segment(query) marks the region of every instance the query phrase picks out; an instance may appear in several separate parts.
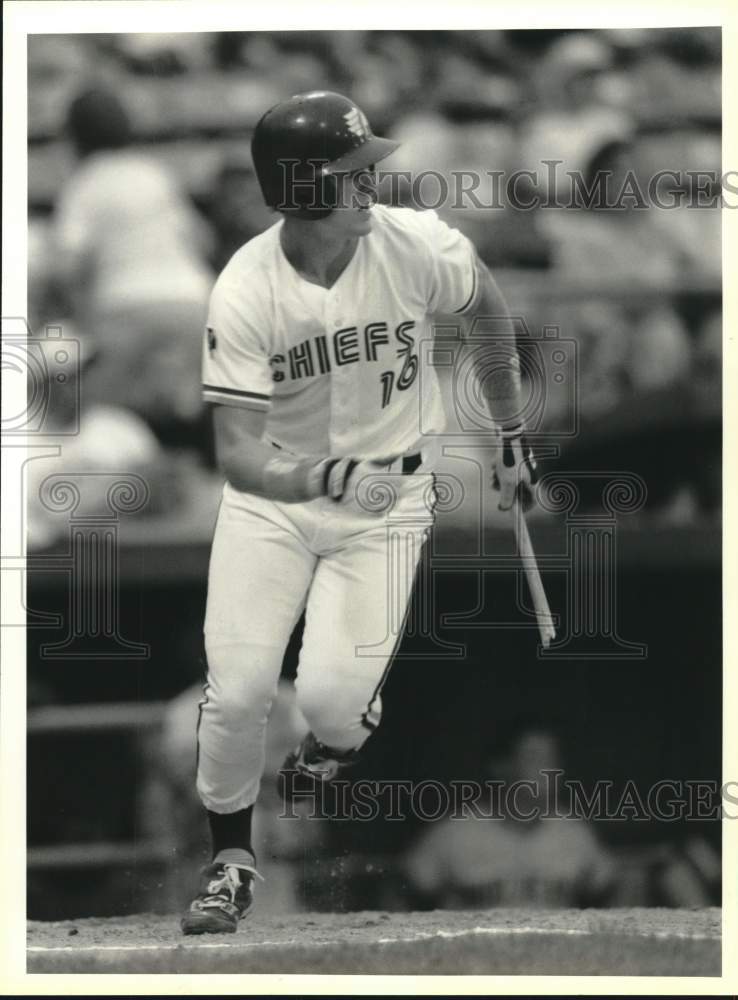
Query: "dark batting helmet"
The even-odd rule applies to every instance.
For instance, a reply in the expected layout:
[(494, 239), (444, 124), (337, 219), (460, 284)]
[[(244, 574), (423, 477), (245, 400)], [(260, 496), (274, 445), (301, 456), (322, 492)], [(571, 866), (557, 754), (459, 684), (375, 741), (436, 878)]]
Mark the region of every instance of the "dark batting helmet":
[(256, 125), (251, 146), (254, 165), (265, 201), (271, 207), (303, 218), (316, 219), (326, 217), (337, 204), (336, 174), (349, 173), (369, 167), (394, 151), (400, 143), (374, 136), (364, 113), (347, 97), (328, 91), (316, 91), (295, 96), (269, 109)]

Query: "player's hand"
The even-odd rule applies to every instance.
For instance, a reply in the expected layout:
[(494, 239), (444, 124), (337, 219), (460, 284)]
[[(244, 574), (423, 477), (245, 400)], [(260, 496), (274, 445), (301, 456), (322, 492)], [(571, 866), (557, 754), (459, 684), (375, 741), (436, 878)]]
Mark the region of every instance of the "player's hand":
[(381, 515), (388, 511), (396, 498), (391, 478), (386, 475), (396, 458), (367, 460), (347, 457), (339, 459), (329, 459), (325, 464), (323, 471), (323, 493), (338, 503), (349, 504), (370, 514)]
[(534, 502), (532, 487), (538, 480), (537, 465), (532, 449), (527, 440), (524, 427), (520, 425), (512, 428), (503, 428), (501, 432), (502, 439), (499, 459), (493, 470), (492, 487), (500, 492), (499, 509), (503, 511), (511, 509), (514, 499), (518, 497), (524, 510), (530, 509)]

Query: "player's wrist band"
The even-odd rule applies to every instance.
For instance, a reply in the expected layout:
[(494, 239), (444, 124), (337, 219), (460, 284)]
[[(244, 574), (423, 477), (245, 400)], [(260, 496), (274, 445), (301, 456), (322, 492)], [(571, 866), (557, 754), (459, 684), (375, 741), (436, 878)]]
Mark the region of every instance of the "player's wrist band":
[(263, 474), (264, 494), (267, 498), (289, 503), (309, 501), (323, 495), (322, 487), (323, 467), (324, 463), (315, 463), (308, 460), (294, 458), (282, 455), (277, 455), (266, 463)]
[(333, 459), (325, 462), (323, 469), (322, 480), (322, 495), (327, 495), (329, 491), (329, 485), (330, 475), (335, 466), (337, 465), (340, 460), (338, 459)]

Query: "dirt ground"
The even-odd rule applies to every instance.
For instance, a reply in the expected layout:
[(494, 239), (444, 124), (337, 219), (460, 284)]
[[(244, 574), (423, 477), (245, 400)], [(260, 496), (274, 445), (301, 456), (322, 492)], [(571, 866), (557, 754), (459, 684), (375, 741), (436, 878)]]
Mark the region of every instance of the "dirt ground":
[(186, 938), (180, 934), (177, 917), (145, 914), (135, 917), (28, 923), (28, 972), (229, 973), (427, 974), (720, 975), (720, 910), (629, 909), (548, 911), (498, 910), (475, 912), (300, 914), (286, 918), (249, 916), (236, 934)]

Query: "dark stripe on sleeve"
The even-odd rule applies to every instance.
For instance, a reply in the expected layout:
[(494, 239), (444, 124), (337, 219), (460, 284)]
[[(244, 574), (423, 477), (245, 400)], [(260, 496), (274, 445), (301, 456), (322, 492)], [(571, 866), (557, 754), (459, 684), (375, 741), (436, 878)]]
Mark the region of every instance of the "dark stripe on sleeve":
[(477, 270), (476, 259), (473, 265), (473, 277), (471, 293), (464, 305), (458, 309), (454, 311), (455, 315), (461, 313), (468, 309), (476, 296), (477, 286)]
[(215, 392), (238, 398), (263, 400), (264, 401), (270, 401), (271, 397), (269, 395), (258, 393), (233, 389), (224, 387), (220, 387), (207, 384), (203, 384), (202, 388), (203, 392)]

